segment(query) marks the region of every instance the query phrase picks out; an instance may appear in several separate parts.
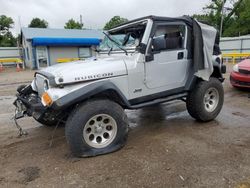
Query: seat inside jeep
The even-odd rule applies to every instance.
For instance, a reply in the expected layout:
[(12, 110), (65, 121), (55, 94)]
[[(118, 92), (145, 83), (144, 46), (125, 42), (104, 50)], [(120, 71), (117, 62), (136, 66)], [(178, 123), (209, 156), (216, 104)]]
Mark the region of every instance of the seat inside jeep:
[(166, 45), (166, 49), (177, 49), (182, 48), (182, 42), (183, 40), (180, 32), (174, 32), (170, 33), (166, 33), (165, 35)]

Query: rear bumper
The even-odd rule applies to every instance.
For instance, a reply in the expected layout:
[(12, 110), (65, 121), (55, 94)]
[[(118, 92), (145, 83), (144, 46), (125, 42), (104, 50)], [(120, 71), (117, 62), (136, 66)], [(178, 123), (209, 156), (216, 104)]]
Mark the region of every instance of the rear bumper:
[(236, 72), (231, 72), (230, 77), (230, 81), (231, 85), (236, 86), (234, 87), (250, 88), (250, 75), (243, 74)]

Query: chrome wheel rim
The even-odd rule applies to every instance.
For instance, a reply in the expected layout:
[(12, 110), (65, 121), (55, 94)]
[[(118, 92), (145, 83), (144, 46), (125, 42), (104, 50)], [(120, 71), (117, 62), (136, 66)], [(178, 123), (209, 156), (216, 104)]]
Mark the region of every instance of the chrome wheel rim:
[(115, 138), (117, 133), (117, 125), (115, 120), (110, 115), (104, 114), (99, 114), (90, 118), (86, 124), (85, 124), (83, 132), (83, 137), (86, 143), (90, 146), (94, 148), (103, 148), (107, 146), (112, 143), (112, 142)]
[(219, 93), (217, 89), (215, 88), (209, 88), (206, 92), (204, 96), (204, 104), (206, 111), (211, 112), (213, 112), (216, 108), (218, 106), (219, 100)]

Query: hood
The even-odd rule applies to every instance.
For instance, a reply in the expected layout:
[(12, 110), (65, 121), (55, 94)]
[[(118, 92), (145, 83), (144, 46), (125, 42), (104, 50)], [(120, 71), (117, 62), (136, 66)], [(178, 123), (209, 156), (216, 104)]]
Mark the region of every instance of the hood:
[(240, 69), (244, 69), (250, 71), (250, 59), (246, 59), (244, 60), (238, 64), (239, 68)]
[(79, 82), (92, 80), (96, 80), (105, 78), (118, 76), (127, 75), (127, 70), (124, 61), (120, 58), (111, 57), (108, 57), (104, 58), (98, 58), (100, 59), (93, 58), (85, 60), (66, 63), (57, 64), (50, 67), (48, 67), (36, 73), (41, 74), (47, 77), (53, 77), (57, 85), (62, 84), (74, 83)]

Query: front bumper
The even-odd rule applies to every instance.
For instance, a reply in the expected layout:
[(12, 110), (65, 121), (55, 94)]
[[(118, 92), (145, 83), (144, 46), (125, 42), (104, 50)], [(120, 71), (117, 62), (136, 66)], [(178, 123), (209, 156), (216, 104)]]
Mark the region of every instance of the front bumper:
[(250, 75), (243, 74), (236, 72), (231, 72), (230, 77), (230, 81), (231, 85), (236, 86), (234, 87), (250, 88)]
[(25, 115), (32, 116), (36, 119), (41, 119), (47, 110), (47, 107), (43, 106), (43, 105), (41, 102), (41, 100), (37, 93), (30, 91), (27, 93), (23, 93), (20, 91), (18, 91), (17, 97), (13, 104), (16, 106), (16, 113), (15, 115), (17, 120)]

